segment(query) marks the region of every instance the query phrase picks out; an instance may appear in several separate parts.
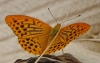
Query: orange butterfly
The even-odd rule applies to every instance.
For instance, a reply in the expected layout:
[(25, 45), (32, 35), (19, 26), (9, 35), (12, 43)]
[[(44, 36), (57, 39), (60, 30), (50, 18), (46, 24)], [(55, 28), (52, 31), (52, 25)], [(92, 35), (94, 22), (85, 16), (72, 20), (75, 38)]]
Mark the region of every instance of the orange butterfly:
[[(70, 42), (79, 36), (86, 32), (90, 29), (90, 25), (82, 22), (78, 23), (75, 23), (64, 27), (60, 29), (61, 24), (54, 25), (56, 26), (53, 28), (47, 24), (42, 21), (32, 17), (21, 15), (8, 15), (5, 19), (6, 22), (13, 31), (18, 37), (19, 44), (20, 44), (22, 48), (23, 48), (30, 53), (33, 53), (35, 55), (39, 55), (43, 53), (43, 52), (47, 47), (53, 39), (55, 40), (53, 42), (47, 51), (46, 50), (45, 54), (55, 53), (54, 52), (64, 48), (65, 46), (69, 44), (69, 42)], [(56, 35), (59, 30), (59, 32), (57, 36)], [(54, 39), (55, 35), (57, 37)]]

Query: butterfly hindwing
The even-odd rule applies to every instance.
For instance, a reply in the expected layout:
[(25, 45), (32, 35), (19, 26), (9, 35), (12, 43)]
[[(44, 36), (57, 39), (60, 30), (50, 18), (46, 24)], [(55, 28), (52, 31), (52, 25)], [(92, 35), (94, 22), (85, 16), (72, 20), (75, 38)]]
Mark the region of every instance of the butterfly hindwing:
[(20, 44), (23, 49), (24, 47), (24, 50), (29, 51), (27, 52), (31, 53), (35, 55), (39, 55), (43, 53), (42, 52), (44, 51), (44, 48), (46, 48), (46, 44), (48, 44), (46, 42), (49, 36), (48, 34), (40, 36), (39, 36), (27, 38), (18, 38), (19, 44)]

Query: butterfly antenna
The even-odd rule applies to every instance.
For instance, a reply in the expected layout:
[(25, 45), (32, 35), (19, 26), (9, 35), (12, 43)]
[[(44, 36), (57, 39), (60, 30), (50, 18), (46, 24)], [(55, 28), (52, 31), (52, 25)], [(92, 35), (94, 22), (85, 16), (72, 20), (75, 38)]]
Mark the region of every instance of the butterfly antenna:
[(48, 9), (51, 15), (55, 20), (57, 23), (58, 23), (56, 19), (51, 12), (49, 8)]
[(81, 16), (82, 15), (79, 15), (71, 19), (67, 20), (68, 21), (69, 21)]
[(75, 0), (72, 4), (72, 6), (69, 10), (64, 20), (63, 21), (62, 23), (61, 21), (62, 25), (63, 25), (66, 20), (68, 17), (68, 16), (70, 13), (72, 9), (75, 4)]

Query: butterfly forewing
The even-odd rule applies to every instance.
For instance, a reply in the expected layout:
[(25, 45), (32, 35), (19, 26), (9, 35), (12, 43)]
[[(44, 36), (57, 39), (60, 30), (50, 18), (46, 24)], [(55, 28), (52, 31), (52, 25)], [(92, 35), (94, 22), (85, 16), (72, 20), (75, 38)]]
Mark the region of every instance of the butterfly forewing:
[(30, 16), (18, 15), (10, 15), (6, 17), (6, 21), (7, 23), (11, 28), (15, 34), (19, 37), (24, 38), (29, 37), (33, 37), (41, 35), (48, 34), (50, 32), (51, 28), (52, 27), (47, 24), (35, 18), (29, 17)]
[(89, 25), (85, 23), (76, 23), (69, 25), (62, 28), (58, 34), (58, 35), (50, 47), (46, 53), (49, 54), (50, 53), (54, 53), (54, 52), (63, 48), (67, 45), (70, 43), (68, 42), (70, 42), (79, 36), (86, 32), (90, 29), (90, 25)]

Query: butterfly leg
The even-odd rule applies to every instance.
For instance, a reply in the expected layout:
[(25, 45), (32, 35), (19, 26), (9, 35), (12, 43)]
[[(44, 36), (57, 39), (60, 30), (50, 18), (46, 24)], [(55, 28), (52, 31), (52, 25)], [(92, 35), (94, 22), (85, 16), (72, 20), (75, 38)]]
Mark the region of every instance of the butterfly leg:
[(62, 48), (62, 52), (64, 56), (64, 52)]
[(54, 53), (50, 54), (53, 55), (54, 55)]

